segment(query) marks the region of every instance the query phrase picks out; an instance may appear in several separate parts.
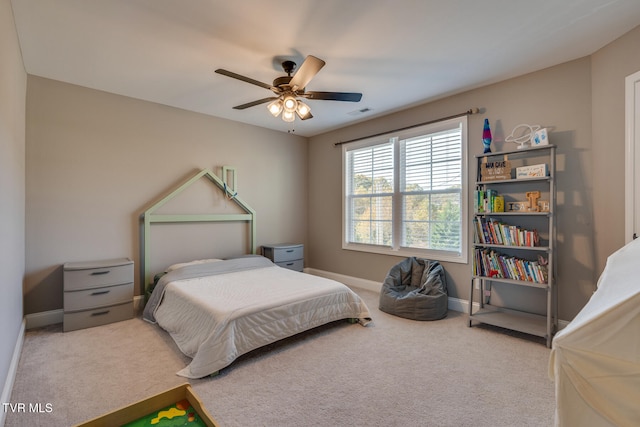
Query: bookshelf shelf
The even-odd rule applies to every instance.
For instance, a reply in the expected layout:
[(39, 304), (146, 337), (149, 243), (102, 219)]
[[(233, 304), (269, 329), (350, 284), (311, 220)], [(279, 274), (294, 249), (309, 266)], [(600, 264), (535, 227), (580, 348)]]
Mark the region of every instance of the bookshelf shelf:
[(474, 247), (494, 248), (498, 250), (503, 249), (523, 250), (543, 252), (549, 252), (550, 248), (547, 246), (518, 246), (512, 245), (494, 244), (478, 243), (474, 243)]
[(481, 212), (481, 213), (477, 212), (473, 214), (478, 217), (497, 216), (543, 216), (547, 217), (550, 216), (550, 212)]
[(540, 177), (536, 178), (529, 178), (511, 179), (483, 181), (481, 180), (476, 182), (476, 185), (483, 185), (488, 184), (492, 185), (507, 184), (518, 184), (535, 183), (546, 182), (550, 181), (550, 177)]
[(479, 322), (488, 324), (533, 335), (543, 337), (547, 334), (546, 316), (519, 311), (511, 310), (506, 308), (491, 306), (485, 304), (485, 306), (473, 314), (470, 321), (475, 320)]
[(537, 288), (546, 289), (548, 288), (548, 283), (544, 282), (540, 283), (536, 282), (520, 280), (517, 280), (505, 278), (500, 278), (474, 275), (472, 279), (485, 280), (490, 280), (494, 282), (508, 283), (513, 285), (533, 287)]
[[(505, 151), (476, 155), (477, 170), (476, 193), (472, 226), (474, 231), (472, 276), (470, 290), (469, 327), (475, 322), (489, 324), (546, 338), (547, 347), (551, 347), (551, 342), (557, 327), (557, 289), (554, 278), (555, 244), (555, 207), (556, 195), (555, 172), (555, 146), (549, 145), (520, 150)], [(492, 167), (489, 162), (501, 162), (494, 165), (509, 164), (512, 179), (483, 179), (483, 174)], [(542, 162), (549, 174), (542, 176), (516, 179), (516, 167), (535, 168)], [(546, 307), (528, 307), (528, 294), (522, 294), (525, 288), (531, 288), (531, 292), (546, 292)], [(500, 307), (491, 304), (492, 293), (509, 288), (507, 299), (498, 298)], [(520, 307), (527, 307), (525, 312), (509, 308), (509, 301)], [(538, 200), (545, 200), (545, 205), (538, 204)], [(544, 314), (532, 314), (545, 310)], [(542, 205), (545, 211), (540, 211)]]

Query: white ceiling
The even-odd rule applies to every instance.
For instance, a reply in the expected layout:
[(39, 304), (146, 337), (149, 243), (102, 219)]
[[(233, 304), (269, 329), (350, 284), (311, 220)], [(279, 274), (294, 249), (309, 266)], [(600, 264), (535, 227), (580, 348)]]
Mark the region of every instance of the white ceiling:
[(326, 65), (307, 86), (307, 90), (363, 92), (360, 103), (309, 100), (315, 118), (303, 122), (295, 120), (295, 134), (310, 136), (387, 113), (589, 55), (640, 24), (640, 0), (226, 0), (11, 0), (26, 73), (285, 132), (292, 127), (267, 113), (266, 104), (239, 111), (234, 106), (273, 95), (269, 90), (213, 73), (220, 67), (269, 84), (283, 74), (280, 58), (292, 59), (300, 65), (308, 54), (326, 60)]

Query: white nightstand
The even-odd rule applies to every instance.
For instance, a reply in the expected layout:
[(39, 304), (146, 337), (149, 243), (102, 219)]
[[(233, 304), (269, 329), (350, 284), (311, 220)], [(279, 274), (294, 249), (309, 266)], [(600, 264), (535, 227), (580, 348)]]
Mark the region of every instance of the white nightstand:
[(134, 266), (132, 261), (127, 258), (114, 259), (98, 261), (65, 263), (63, 269), (64, 291), (64, 318), (63, 331), (68, 331), (97, 326), (128, 319), (133, 317)]
[(303, 271), (304, 263), (304, 244), (274, 244), (272, 245), (263, 245), (263, 255), (273, 261), (278, 266), (301, 272)]

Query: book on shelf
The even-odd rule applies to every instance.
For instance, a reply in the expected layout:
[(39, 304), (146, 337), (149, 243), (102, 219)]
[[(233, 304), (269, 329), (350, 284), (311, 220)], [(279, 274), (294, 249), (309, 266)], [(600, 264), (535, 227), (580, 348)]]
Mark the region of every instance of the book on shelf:
[(473, 261), (474, 275), (490, 278), (500, 278), (540, 283), (547, 283), (547, 270), (546, 265), (540, 265), (546, 263), (545, 258), (539, 257), (539, 261), (532, 261), (502, 254), (493, 250), (483, 249), (476, 249)]
[(490, 189), (484, 190), (480, 189), (475, 191), (475, 211), (479, 213), (504, 212), (505, 204), (504, 197), (499, 195), (496, 190)]
[(511, 246), (532, 247), (539, 246), (540, 242), (539, 234), (537, 230), (528, 230), (514, 225), (510, 225), (492, 218), (474, 217), (473, 221), (476, 240), (477, 243)]

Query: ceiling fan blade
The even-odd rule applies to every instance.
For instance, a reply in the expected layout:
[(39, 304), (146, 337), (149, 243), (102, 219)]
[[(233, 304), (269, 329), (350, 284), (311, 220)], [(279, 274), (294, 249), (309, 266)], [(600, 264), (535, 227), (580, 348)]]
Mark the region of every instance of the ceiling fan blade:
[(309, 82), (320, 70), (325, 64), (325, 61), (311, 55), (306, 57), (306, 58), (296, 73), (295, 73), (290, 82), (291, 87), (296, 87), (299, 89), (304, 89)]
[(362, 97), (362, 93), (338, 92), (315, 92), (306, 92), (301, 95), (308, 99), (325, 100), (343, 101), (354, 102), (359, 102)]
[(277, 97), (267, 97), (269, 98), (265, 98), (251, 102), (233, 107), (233, 109), (242, 110), (248, 108), (268, 102), (272, 100), (275, 100), (279, 98)]
[(243, 76), (233, 72), (222, 69), (216, 69), (215, 72), (216, 73), (242, 81), (262, 87), (271, 90), (272, 86), (268, 84), (264, 83), (248, 77)]

